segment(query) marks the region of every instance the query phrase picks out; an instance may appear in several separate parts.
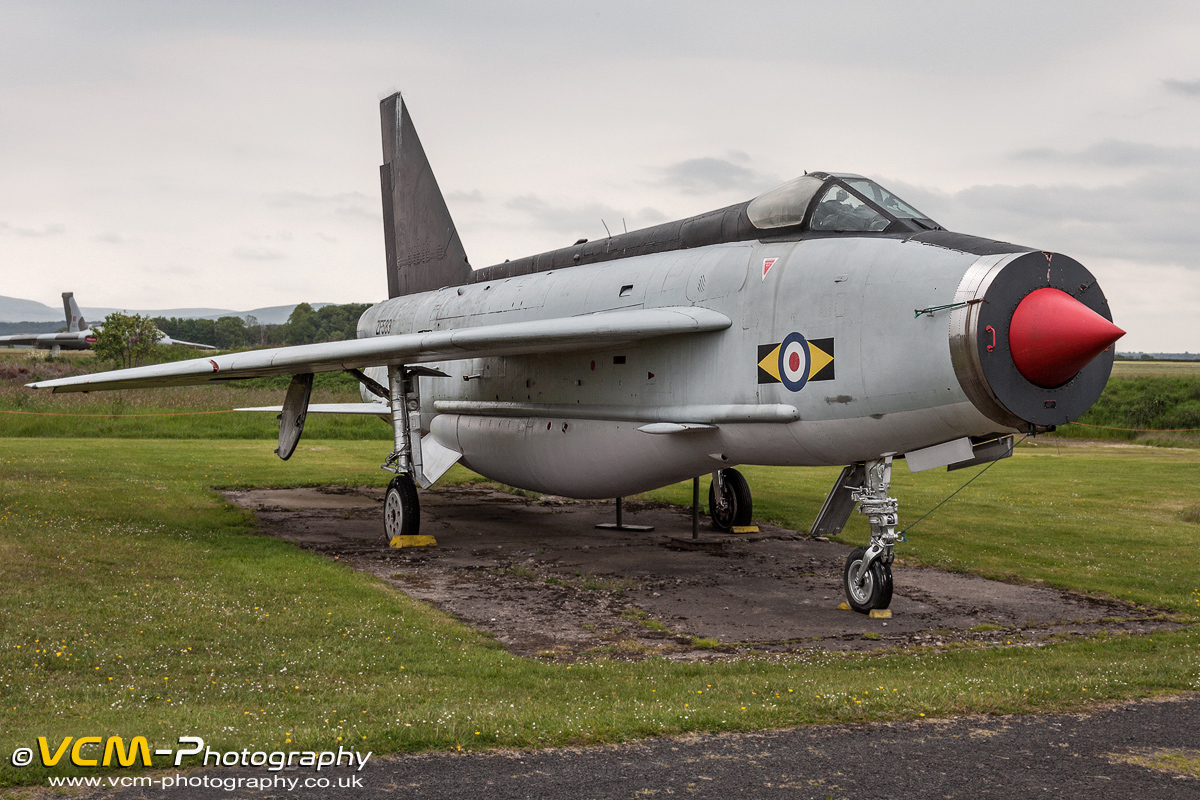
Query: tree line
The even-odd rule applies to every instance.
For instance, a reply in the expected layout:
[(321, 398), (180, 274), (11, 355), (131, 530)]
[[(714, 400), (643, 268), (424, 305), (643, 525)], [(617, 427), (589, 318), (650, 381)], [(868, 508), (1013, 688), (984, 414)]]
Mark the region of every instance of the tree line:
[(262, 324), (252, 316), (245, 318), (228, 316), (215, 319), (189, 319), (156, 317), (153, 321), (158, 330), (173, 338), (214, 346), (222, 350), (249, 347), (281, 346), (333, 341), (357, 338), (357, 321), (370, 304), (327, 305), (315, 311), (309, 303), (299, 303), (284, 324)]

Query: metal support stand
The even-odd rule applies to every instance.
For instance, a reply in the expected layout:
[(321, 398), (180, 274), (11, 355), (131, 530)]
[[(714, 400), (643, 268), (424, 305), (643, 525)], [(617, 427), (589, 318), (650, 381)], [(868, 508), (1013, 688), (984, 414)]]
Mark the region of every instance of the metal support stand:
[(633, 525), (627, 525), (623, 523), (623, 497), (616, 497), (616, 523), (603, 523), (595, 525), (595, 528), (602, 529), (620, 530), (640, 532), (653, 531), (655, 526)]
[(699, 475), (693, 479), (692, 506), (691, 512), (692, 518), (692, 539), (696, 541), (699, 537), (699, 500), (700, 496), (699, 481)]
[(692, 505), (691, 509), (692, 523), (692, 533), (691, 538), (671, 537), (664, 543), (666, 547), (676, 550), (712, 552), (720, 552), (724, 550), (725, 544), (724, 539), (700, 539), (699, 534), (700, 500), (700, 479), (697, 475), (692, 481)]
[(859, 504), (858, 512), (868, 516), (871, 532), (870, 543), (866, 551), (859, 574), (861, 580), (876, 559), (889, 568), (894, 559), (894, 546), (899, 537), (895, 530), (898, 520), (898, 500), (888, 496), (893, 456), (887, 455), (865, 463), (865, 481), (861, 487), (851, 489), (851, 498)]

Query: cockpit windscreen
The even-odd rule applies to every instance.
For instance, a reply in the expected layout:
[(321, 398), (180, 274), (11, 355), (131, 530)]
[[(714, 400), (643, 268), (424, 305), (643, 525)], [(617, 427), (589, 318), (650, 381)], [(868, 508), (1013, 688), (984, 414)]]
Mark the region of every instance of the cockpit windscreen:
[(747, 214), (753, 226), (765, 230), (804, 225), (809, 231), (830, 233), (894, 233), (938, 228), (937, 224), (915, 208), (873, 181), (859, 175), (821, 173), (817, 172), (792, 180), (755, 198), (747, 207)]
[(810, 230), (836, 232), (881, 232), (892, 222), (857, 197), (850, 193), (841, 185), (833, 183), (825, 192), (813, 210), (809, 226)]
[(927, 215), (918, 211), (910, 205), (879, 185), (869, 180), (861, 178), (848, 178), (845, 183), (881, 207), (887, 212), (898, 219), (928, 219)]

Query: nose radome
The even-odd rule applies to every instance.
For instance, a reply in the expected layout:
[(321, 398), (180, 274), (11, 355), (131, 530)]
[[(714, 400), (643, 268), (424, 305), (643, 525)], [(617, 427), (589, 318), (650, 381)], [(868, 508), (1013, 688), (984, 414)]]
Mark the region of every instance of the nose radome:
[(1096, 357), (1124, 335), (1124, 331), (1062, 290), (1054, 288), (1042, 288), (1032, 292), (1021, 301), (1013, 314), (1009, 329), (1009, 343), (1013, 362), (1021, 374), (1032, 383), (1045, 388), (1057, 387), (1067, 382)]

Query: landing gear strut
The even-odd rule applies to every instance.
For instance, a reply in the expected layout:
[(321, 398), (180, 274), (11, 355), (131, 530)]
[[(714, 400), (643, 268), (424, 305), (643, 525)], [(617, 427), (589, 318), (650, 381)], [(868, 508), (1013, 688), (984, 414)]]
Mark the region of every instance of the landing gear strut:
[(390, 398), (395, 448), (381, 467), (397, 474), (389, 483), (385, 496), (384, 523), (386, 540), (390, 543), (395, 537), (417, 535), (420, 527), (420, 512), (417, 491), (417, 480), (423, 480), (420, 443), (420, 401), (418, 380), (414, 371), (404, 367), (392, 366), (389, 370)]
[(736, 469), (723, 469), (713, 473), (713, 478), (709, 493), (709, 510), (713, 528), (723, 532), (729, 532), (733, 527), (750, 525), (752, 518), (752, 496), (746, 479)]
[(893, 456), (889, 455), (865, 463), (863, 485), (851, 489), (851, 499), (858, 504), (859, 512), (867, 515), (870, 523), (871, 537), (869, 545), (855, 549), (847, 559), (843, 571), (843, 582), (848, 605), (862, 614), (875, 609), (886, 609), (891, 602), (893, 585), (891, 567), (894, 557), (894, 545), (899, 537), (895, 530), (898, 519), (898, 501), (888, 496)]

